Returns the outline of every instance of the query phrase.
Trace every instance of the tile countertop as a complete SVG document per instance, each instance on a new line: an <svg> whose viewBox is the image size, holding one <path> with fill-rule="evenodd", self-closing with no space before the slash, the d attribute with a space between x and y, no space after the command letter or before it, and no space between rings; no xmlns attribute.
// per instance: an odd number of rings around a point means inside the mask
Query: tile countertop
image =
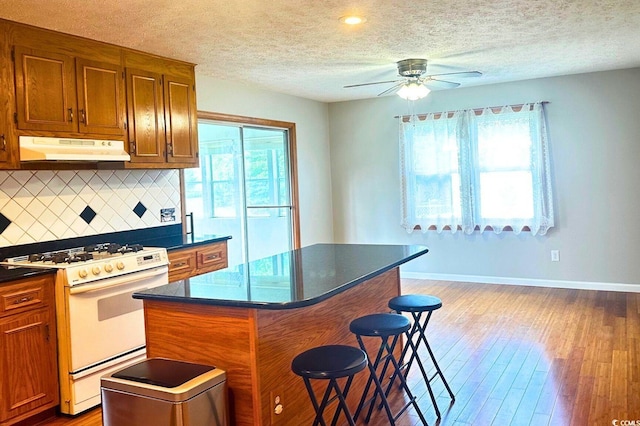
<svg viewBox="0 0 640 426"><path fill-rule="evenodd" d="M133 298L221 306L226 306L265 309L288 309L304 307L318 303L420 256L429 252L426 246L408 245L323 244L317 244L251 262L160 286L134 294Z"/></svg>
<svg viewBox="0 0 640 426"><path fill-rule="evenodd" d="M0 265L0 286L6 284L10 284L17 280L47 274L55 273L57 269L51 268L39 268L17 267L13 267L9 268L3 265Z"/></svg>

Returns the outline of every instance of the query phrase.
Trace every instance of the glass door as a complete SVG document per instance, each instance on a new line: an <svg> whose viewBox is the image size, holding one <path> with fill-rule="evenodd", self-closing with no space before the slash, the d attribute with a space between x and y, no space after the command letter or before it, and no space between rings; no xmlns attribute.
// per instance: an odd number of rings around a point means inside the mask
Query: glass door
<svg viewBox="0 0 640 426"><path fill-rule="evenodd" d="M193 215L193 234L196 241L215 235L231 235L232 239L228 241L229 266L241 264L292 249L293 239L289 135L287 129L253 127L200 120L198 128L199 138L200 169L184 169L185 198L185 212ZM265 268L265 273L274 273L280 265L271 265L266 263L259 268Z"/></svg>

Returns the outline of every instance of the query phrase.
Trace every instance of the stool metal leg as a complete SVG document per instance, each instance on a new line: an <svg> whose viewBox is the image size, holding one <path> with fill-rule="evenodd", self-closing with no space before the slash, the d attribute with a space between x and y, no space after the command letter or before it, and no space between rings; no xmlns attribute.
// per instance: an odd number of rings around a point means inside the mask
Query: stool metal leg
<svg viewBox="0 0 640 426"><path fill-rule="evenodd" d="M376 385L376 389L372 398L368 403L370 403L369 409L364 422L369 422L377 396L379 393L382 401L378 408L384 407L386 411L391 425L395 425L395 421L412 405L413 405L422 423L427 426L427 424L413 394L407 384L393 353L400 336L399 334L394 336L390 346L388 342L388 336L383 338L377 355L373 364L369 363L370 371L370 377L357 409L355 417L357 420L360 411L367 402L365 401L372 379ZM393 363L394 371L393 377L398 376L402 387L410 401L403 406L395 416L391 412L386 396L388 395L391 386L387 386L387 391L383 392L380 379L385 377L389 362ZM383 358L385 362L379 379L377 373L377 369ZM356 336L361 348L366 351L364 344L360 336ZM385 350L387 354L383 356Z"/></svg>
<svg viewBox="0 0 640 426"><path fill-rule="evenodd" d="M346 402L346 398L350 387L353 380L354 376L349 376L347 380L343 391L341 393L337 384L337 380L333 379L330 381L334 383L337 396L340 402L337 409L335 413L331 424L336 426L341 410L344 410L349 424L351 426L355 426L354 420L349 410Z"/></svg>
<svg viewBox="0 0 640 426"><path fill-rule="evenodd" d="M378 378L376 370L380 362L385 348L385 344L382 344L379 349L373 365L369 357L367 362L370 373L362 395L354 416L353 418L357 420L366 403L366 397L368 394L372 383L375 383L375 387L374 394L371 401L369 403L373 406L378 394L381 394L382 404L384 407L391 425L395 425L395 420L382 390L381 384ZM366 352L366 347L360 335L356 335L357 340L361 349ZM370 410L365 420L368 424L372 412Z"/></svg>
<svg viewBox="0 0 640 426"><path fill-rule="evenodd" d="M313 426L315 426L319 423L323 426L327 426L322 416L325 406L328 400L328 396L332 387L328 386L323 397L322 402L319 406L317 399L314 392L309 379L307 377L303 377L304 381L306 387L316 414L316 416L314 419Z"/></svg>
<svg viewBox="0 0 640 426"><path fill-rule="evenodd" d="M429 310L427 316L422 325L421 320L422 312L411 312L414 321L413 326L407 335L407 343L403 349L401 360L403 360L409 348L411 348L411 353L409 357L409 361L403 365L404 371L404 377L406 378L412 365L415 360L422 374L435 410L437 417L441 419L441 414L437 405L434 394L430 382L439 375L452 400L455 401L455 397L439 366L426 337L425 331L433 312ZM429 377L418 355L418 349L422 341L426 347L432 362L437 372L433 376ZM413 344L413 338L417 333L417 341ZM396 379L394 375L392 382Z"/></svg>
<svg viewBox="0 0 640 426"><path fill-rule="evenodd" d="M339 400L337 409L332 420L331 425L336 426L340 414L343 410L350 426L355 426L355 423L346 402L346 395L351 385L354 376L349 376L345 386L344 391L341 391L336 379L330 379L329 384L326 389L320 404L319 405L309 379L305 377L303 378L313 406L316 413L316 416L312 424L314 426L319 425L326 426L323 416L324 411L327 405L336 398ZM332 391L335 392L335 396L330 398Z"/></svg>

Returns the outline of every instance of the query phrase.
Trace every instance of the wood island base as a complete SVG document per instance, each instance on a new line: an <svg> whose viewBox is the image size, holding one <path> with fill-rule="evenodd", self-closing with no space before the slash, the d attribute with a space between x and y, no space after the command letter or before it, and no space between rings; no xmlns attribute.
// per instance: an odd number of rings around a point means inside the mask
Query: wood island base
<svg viewBox="0 0 640 426"><path fill-rule="evenodd" d="M388 311L387 300L400 294L399 268L396 267L325 300L306 307L280 310L239 307L226 307L203 304L144 299L147 352L148 357L163 357L216 366L227 371L231 424L252 426L261 425L296 425L309 424L315 415L302 379L291 371L291 361L298 354L312 347L329 344L342 344L358 346L355 336L349 331L349 323L359 316ZM357 374L348 397L349 406L355 408L368 376L366 370ZM368 351L375 354L380 339L370 339ZM276 397L284 408L280 414L275 413ZM319 392L327 384L317 381Z"/></svg>

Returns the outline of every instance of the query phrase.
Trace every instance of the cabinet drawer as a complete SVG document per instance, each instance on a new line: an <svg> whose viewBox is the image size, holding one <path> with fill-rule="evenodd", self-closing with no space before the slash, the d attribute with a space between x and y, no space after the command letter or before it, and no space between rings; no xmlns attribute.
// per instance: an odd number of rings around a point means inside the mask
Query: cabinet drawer
<svg viewBox="0 0 640 426"><path fill-rule="evenodd" d="M218 243L205 248L197 249L197 269L211 270L214 269L221 269L227 266L227 247L226 243Z"/></svg>
<svg viewBox="0 0 640 426"><path fill-rule="evenodd" d="M15 284L0 287L0 316L8 315L28 309L34 309L43 306L47 304L48 295L53 291L53 281L51 277L42 277L44 278L23 280Z"/></svg>
<svg viewBox="0 0 640 426"><path fill-rule="evenodd" d="M169 282L171 282L187 278L192 275L196 268L196 253L192 251L179 251L177 252L172 252L168 253L169 265Z"/></svg>

